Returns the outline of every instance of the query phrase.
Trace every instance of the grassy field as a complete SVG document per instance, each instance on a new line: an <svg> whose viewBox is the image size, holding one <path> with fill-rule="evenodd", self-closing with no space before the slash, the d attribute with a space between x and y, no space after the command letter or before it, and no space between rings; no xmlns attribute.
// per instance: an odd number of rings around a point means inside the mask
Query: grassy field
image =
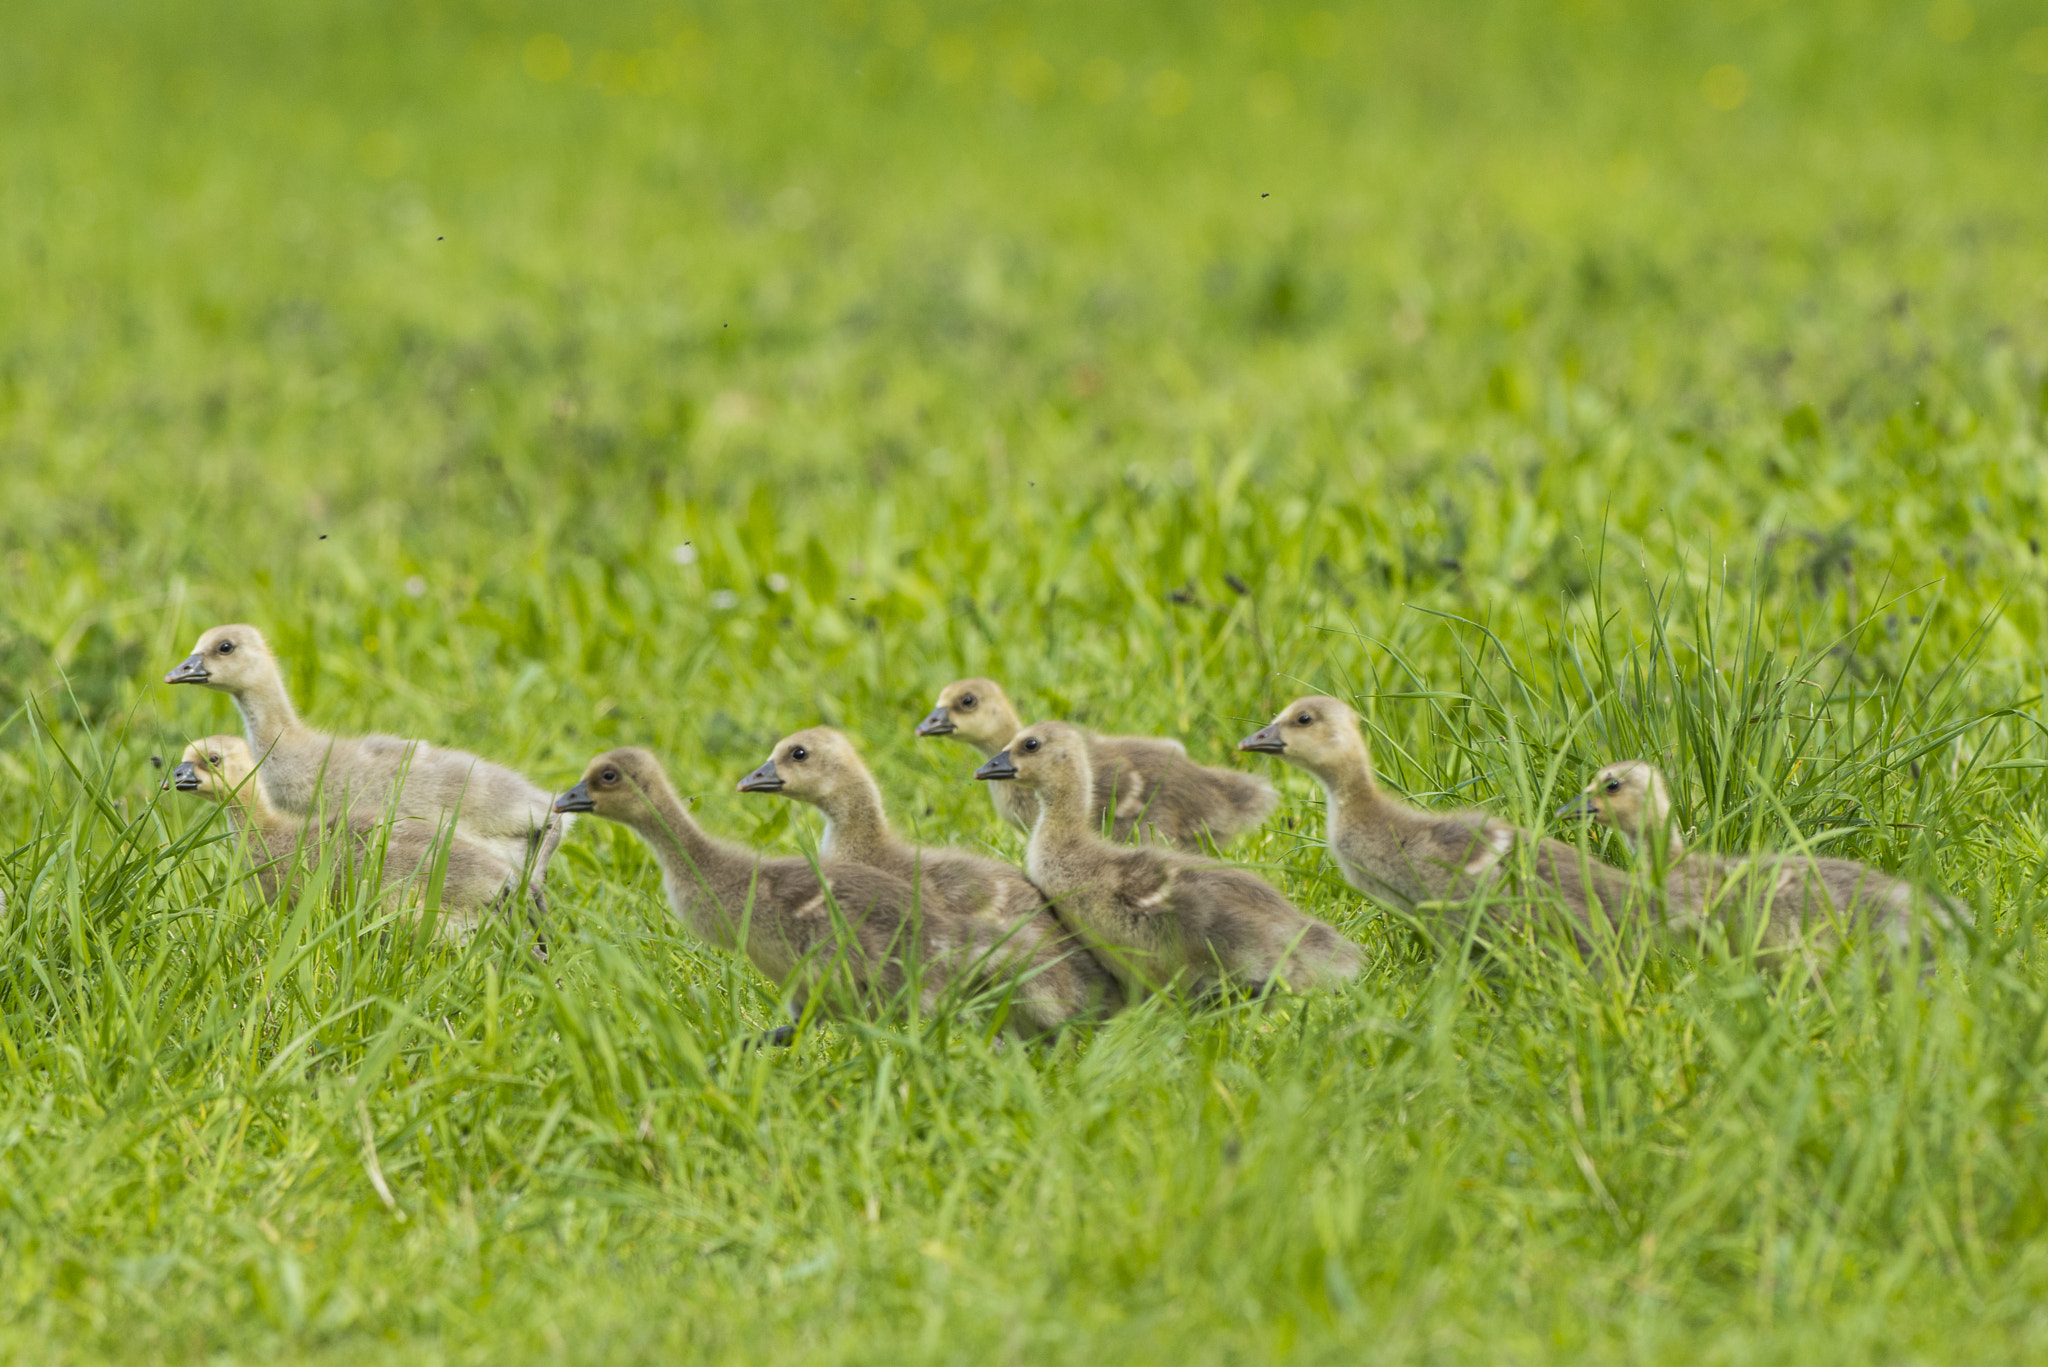
<svg viewBox="0 0 2048 1367"><path fill-rule="evenodd" d="M2007 3L1044 4L867 0L615 4L30 0L0 41L0 1357L24 1361L1471 1362L2040 1360L2048 1338L2048 1050L2042 625L2048 610L2048 17ZM1535 827L1605 759L1655 753L1678 778L1683 819L1726 848L1804 837L1950 887L1981 920L1924 985L1887 991L1855 955L1819 990L1672 944L1629 973L1592 976L1551 947L1468 966L1345 887L1320 849L1321 798L1290 772L1281 816L1235 852L1365 946L1370 969L1351 993L1259 1012L1146 1008L1050 1050L994 1049L974 1013L807 1031L787 1053L740 1047L778 1011L776 987L684 937L632 837L586 821L557 862L552 964L504 932L457 953L374 932L360 900L265 908L193 804L160 795L148 758L235 723L225 699L157 682L205 625L260 623L311 719L469 746L561 788L604 746L654 747L714 830L790 852L816 839L805 808L731 791L780 733L824 720L861 741L905 827L1019 854L958 747L909 735L946 679L995 673L1031 711L1183 737L1208 762L1302 691L1355 697L1389 783L1423 804L1477 803Z"/></svg>

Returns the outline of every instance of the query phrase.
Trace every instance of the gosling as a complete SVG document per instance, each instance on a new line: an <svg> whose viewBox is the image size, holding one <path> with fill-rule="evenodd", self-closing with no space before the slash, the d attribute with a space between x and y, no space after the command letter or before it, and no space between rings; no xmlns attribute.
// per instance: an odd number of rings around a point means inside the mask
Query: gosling
<svg viewBox="0 0 2048 1367"><path fill-rule="evenodd" d="M214 627L201 635L190 656L165 675L166 684L192 684L231 695L241 714L250 750L263 758L257 779L272 806L291 815L386 812L439 825L452 817L461 838L489 846L516 868L527 870L537 892L563 832L564 820L552 815L550 795L518 773L465 752L385 735L335 737L313 730L300 720L286 691L276 659L258 629L241 624Z"/></svg>
<svg viewBox="0 0 2048 1367"><path fill-rule="evenodd" d="M325 827L314 827L309 819L282 813L272 806L255 776L259 769L245 741L237 735L216 735L189 743L163 787L203 798L223 807L240 836L266 902L299 892L321 840L339 825L349 876L362 871L381 837L384 846L382 895L402 904L426 900L437 858L447 844L440 896L439 933L460 943L474 934L485 913L502 910L518 892L517 870L490 849L455 837L444 841L423 820L400 819L384 832L376 818L360 813Z"/></svg>
<svg viewBox="0 0 2048 1367"><path fill-rule="evenodd" d="M1261 776L1193 763L1180 741L1164 738L1097 735L1085 732L1095 784L1089 815L1098 831L1107 825L1118 842L1140 839L1198 848L1206 838L1220 848L1262 824L1279 803L1277 789ZM1001 751L1023 726L1009 699L993 680L977 678L952 682L941 691L935 707L915 729L918 737L953 736L969 744L986 759ZM1027 833L1034 829L1038 802L1032 791L1015 784L994 784L990 791L998 816Z"/></svg>
<svg viewBox="0 0 2048 1367"><path fill-rule="evenodd" d="M918 971L920 1006L929 1011L952 985L1013 992L1006 1028L1025 1038L1047 1035L1093 1007L1069 988L1075 975L1021 973L1027 961L1003 926L922 901L910 880L887 870L849 861L767 856L708 835L696 824L653 754L629 747L600 754L590 763L581 781L554 800L558 812L587 813L627 826L648 844L662 868L664 889L675 915L694 935L717 948L743 954L769 979L792 986L792 1011L798 1018L840 962L869 1006L903 992L913 967ZM820 1005L836 1010L842 1005L828 994Z"/></svg>
<svg viewBox="0 0 2048 1367"><path fill-rule="evenodd" d="M1945 896L1920 892L1910 884L1855 861L1784 853L1761 853L1741 858L1688 851L1676 826L1668 783L1658 767L1638 759L1606 765L1560 815L1588 817L1615 829L1644 863L1671 903L1670 924L1700 934L1713 927L1743 931L1729 922L1757 916L1749 937L1757 951L1800 953L1811 971L1817 969L1815 954L1837 950L1846 934L1869 933L1899 951L1931 948L1930 929L1953 930L1965 919L1959 908Z"/></svg>
<svg viewBox="0 0 2048 1367"><path fill-rule="evenodd" d="M827 821L819 852L821 859L865 864L902 877L918 888L923 906L945 915L978 920L1011 942L1006 956L1032 972L1031 989L1068 1004L1069 1015L1102 1014L1102 1005L1116 996L1115 982L1061 922L1026 875L1007 863L954 848L917 847L902 840L890 826L878 786L848 737L830 728L818 727L796 732L777 743L770 759L739 782L741 792L774 792L814 805Z"/></svg>
<svg viewBox="0 0 2048 1367"><path fill-rule="evenodd" d="M1563 908L1582 954L1591 957L1613 940L1612 919L1637 899L1630 877L1560 841L1536 838L1513 825L1478 810L1425 811L1388 795L1379 787L1357 714L1339 699L1312 695L1294 701L1269 724L1240 741L1240 750L1274 755L1310 773L1324 787L1327 803L1326 838L1329 851L1348 884L1368 896L1414 917L1425 910L1486 899L1491 916L1513 923L1511 905L1491 896L1514 867L1506 858L1520 843L1528 848L1534 886L1526 890Z"/></svg>
<svg viewBox="0 0 2048 1367"><path fill-rule="evenodd" d="M1042 722L1026 728L975 772L976 779L1017 783L1036 794L1039 810L1029 844L1028 867L1032 880L1054 898L1063 919L1077 928L1124 987L1127 998L1174 989L1202 998L1230 988L1255 995L1277 985L1300 991L1337 988L1362 970L1359 950L1327 924L1301 913L1266 881L1246 870L1155 846L1121 847L1102 838L1092 816L1091 737L1065 722Z"/></svg>

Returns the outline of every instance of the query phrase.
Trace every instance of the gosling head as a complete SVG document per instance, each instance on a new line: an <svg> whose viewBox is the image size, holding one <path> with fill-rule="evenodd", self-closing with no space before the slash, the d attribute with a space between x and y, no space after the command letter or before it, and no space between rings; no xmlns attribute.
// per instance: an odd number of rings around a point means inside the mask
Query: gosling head
<svg viewBox="0 0 2048 1367"><path fill-rule="evenodd" d="M1597 772L1578 798L1560 809L1559 815L1587 818L1606 824L1621 833L1633 846L1639 847L1645 834L1668 826L1672 805L1665 779L1655 766L1644 760L1629 760L1610 764ZM1676 832L1670 833L1673 846L1677 844Z"/></svg>
<svg viewBox="0 0 2048 1367"><path fill-rule="evenodd" d="M1357 714L1341 700L1326 696L1308 696L1289 704L1272 722L1239 741L1240 751L1272 754L1321 778L1330 778L1350 766L1363 764L1370 773L1369 753L1360 732Z"/></svg>
<svg viewBox="0 0 2048 1367"><path fill-rule="evenodd" d="M601 753L590 762L581 781L554 799L553 810L559 813L587 813L631 826L660 821L655 801L674 794L661 763L651 752L634 746Z"/></svg>
<svg viewBox="0 0 2048 1367"><path fill-rule="evenodd" d="M254 772L254 758L242 736L217 735L197 740L186 746L170 778L163 781L161 788L196 795L215 802L227 801L243 789Z"/></svg>
<svg viewBox="0 0 2048 1367"><path fill-rule="evenodd" d="M201 635L189 656L165 675L166 684L196 684L235 695L276 673L275 659L258 629L245 623L212 627Z"/></svg>
<svg viewBox="0 0 2048 1367"><path fill-rule="evenodd" d="M973 776L979 780L1011 781L1040 793L1042 797L1056 802L1060 795L1078 793L1085 796L1092 782L1087 736L1080 728L1064 722L1049 721L1035 724L1015 733L1004 748L976 770Z"/></svg>
<svg viewBox="0 0 2048 1367"><path fill-rule="evenodd" d="M843 734L828 727L815 727L795 732L779 741L766 762L738 782L740 792L772 792L817 805L827 805L835 797L858 788L868 777L853 743Z"/></svg>
<svg viewBox="0 0 2048 1367"><path fill-rule="evenodd" d="M917 727L915 734L920 737L954 736L989 754L1000 748L1019 728L1017 713L999 685L987 678L972 678L949 683L940 693L935 707Z"/></svg>

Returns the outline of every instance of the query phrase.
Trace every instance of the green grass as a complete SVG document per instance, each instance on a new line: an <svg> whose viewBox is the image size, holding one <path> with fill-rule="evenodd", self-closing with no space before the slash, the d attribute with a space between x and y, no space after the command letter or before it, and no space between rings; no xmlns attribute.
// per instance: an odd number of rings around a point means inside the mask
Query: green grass
<svg viewBox="0 0 2048 1367"><path fill-rule="evenodd" d="M0 57L0 1173L0 1356L39 1361L1809 1361L2037 1358L2048 1349L2048 977L2042 969L2044 510L2048 510L2048 32L2024 4L949 5L78 3L17 6ZM1351 993L1265 1012L1142 1010L1052 1051L990 1048L976 1014L814 1029L786 1054L741 1048L778 1010L775 987L685 938L633 838L590 821L563 848L550 965L501 934L458 954L380 933L362 895L266 909L194 805L159 795L147 758L234 723L224 700L156 683L205 625L261 623L310 718L466 745L561 787L603 746L652 746L715 830L787 851L814 839L804 810L730 791L782 732L825 720L861 740L903 826L1018 853L958 748L909 736L941 682L996 673L1031 711L1183 737L1208 761L1300 691L1356 696L1389 782L1424 804L1479 803L1535 827L1605 759L1656 753L1679 780L1681 816L1727 849L1804 838L1950 887L1983 923L1920 988L1887 990L1857 955L1820 992L1670 945L1627 974L1589 975L1546 946L1485 966L1448 961L1343 885L1316 844L1321 800L1292 773L1280 817L1236 852L1365 946L1370 970Z"/></svg>

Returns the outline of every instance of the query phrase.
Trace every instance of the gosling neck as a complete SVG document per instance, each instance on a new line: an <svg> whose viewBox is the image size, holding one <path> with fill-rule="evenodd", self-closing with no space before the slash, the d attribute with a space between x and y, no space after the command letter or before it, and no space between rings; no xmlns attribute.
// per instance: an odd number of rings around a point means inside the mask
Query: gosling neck
<svg viewBox="0 0 2048 1367"><path fill-rule="evenodd" d="M826 824L821 848L828 858L848 860L858 863L871 863L897 843L887 818L879 788L870 774L861 773L828 795L818 805Z"/></svg>
<svg viewBox="0 0 2048 1367"><path fill-rule="evenodd" d="M1092 819L1090 796L1092 789L1092 774L1082 771L1049 776L1050 781L1026 790L1037 799L1037 815L1032 834L1033 842L1052 841L1067 842L1100 835Z"/></svg>
<svg viewBox="0 0 2048 1367"><path fill-rule="evenodd" d="M232 695L244 722L247 738L258 759L266 757L287 732L298 727L299 719L277 670L273 667L260 678Z"/></svg>
<svg viewBox="0 0 2048 1367"><path fill-rule="evenodd" d="M270 805L255 775L251 773L232 783L224 776L215 775L211 781L218 786L203 794L220 809L231 828L244 832L281 829L289 822Z"/></svg>
<svg viewBox="0 0 2048 1367"><path fill-rule="evenodd" d="M1385 795L1378 785L1368 750L1361 744L1354 753L1346 754L1335 764L1312 772L1325 789L1329 811L1326 825L1333 831L1350 821L1386 803Z"/></svg>
<svg viewBox="0 0 2048 1367"><path fill-rule="evenodd" d="M645 806L624 822L645 840L668 872L676 877L685 888L696 889L698 877L707 878L728 860L730 852L699 827L683 802L665 783L644 793Z"/></svg>
<svg viewBox="0 0 2048 1367"><path fill-rule="evenodd" d="M1668 808L1661 812L1650 810L1645 812L1643 822L1629 842L1639 856L1645 851L1657 852L1659 843L1653 838L1660 830L1664 836L1662 844L1662 865L1666 869L1677 866L1686 856L1685 845Z"/></svg>
<svg viewBox="0 0 2048 1367"><path fill-rule="evenodd" d="M290 820L272 805L256 775L252 773L241 781L236 790L227 800L230 813L247 826L262 828L274 828L285 824Z"/></svg>

